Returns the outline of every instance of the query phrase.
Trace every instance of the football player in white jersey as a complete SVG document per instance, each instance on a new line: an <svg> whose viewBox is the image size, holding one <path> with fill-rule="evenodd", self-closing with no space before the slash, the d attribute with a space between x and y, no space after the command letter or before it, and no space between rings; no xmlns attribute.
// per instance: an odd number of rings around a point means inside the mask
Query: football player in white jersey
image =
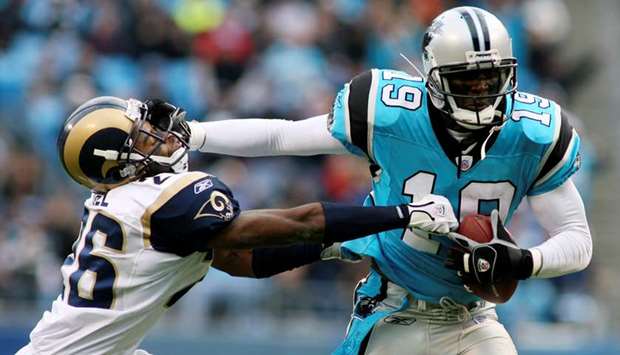
<svg viewBox="0 0 620 355"><path fill-rule="evenodd" d="M507 223L521 201L526 198L550 239L529 249L494 242L468 252L454 252L450 240L409 232L389 231L342 243L342 249L352 254L367 256L373 260L369 276L362 281L356 291L356 302L346 338L335 354L400 354L406 349L407 354L515 354L516 350L511 338L497 318L493 305L468 292L463 286L474 277L486 285L503 278L555 277L584 269L592 258L592 241L582 201L570 177L579 167L579 137L557 104L548 99L517 91L517 59L513 56L510 35L499 19L487 11L473 7L458 7L441 13L427 30L422 43L424 70L408 73L392 70L372 69L353 78L336 96L331 113L298 121L254 119L230 120L203 123L191 122L191 148L206 152L243 156L353 154L368 160L371 169L373 194L367 199L367 204L382 205L407 202L429 193L446 196L459 217L473 213L492 214L496 231L504 232L500 219Z"/></svg>
<svg viewBox="0 0 620 355"><path fill-rule="evenodd" d="M80 233L62 267L63 291L31 332L30 341L18 354L145 354L137 346L160 316L196 283L203 279L210 265L239 276L265 277L320 259L325 246L380 231L408 227L444 233L458 225L454 216L446 207L448 201L439 197L421 204L366 208L325 203L312 203L289 209L252 210L241 212L232 192L212 174L188 171L187 151L190 134L182 110L158 100L143 102L112 97L98 97L83 104L71 114L58 138L58 152L63 165L70 177L93 192L85 202ZM255 251L233 252L227 250L258 247ZM281 248L267 248L263 246L286 246Z"/></svg>

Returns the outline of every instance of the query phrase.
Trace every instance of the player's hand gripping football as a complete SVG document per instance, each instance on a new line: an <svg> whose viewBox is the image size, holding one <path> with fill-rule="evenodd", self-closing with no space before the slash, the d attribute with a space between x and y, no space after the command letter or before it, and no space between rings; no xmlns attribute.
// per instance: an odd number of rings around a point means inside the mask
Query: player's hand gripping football
<svg viewBox="0 0 620 355"><path fill-rule="evenodd" d="M491 285L509 279L523 280L531 276L533 265L531 251L519 248L503 225L497 210L493 210L491 214L491 224L493 237L488 243L479 243L457 233L449 233L450 238L459 244L450 250L445 263L446 267L457 270L465 284L475 282L482 285Z"/></svg>
<svg viewBox="0 0 620 355"><path fill-rule="evenodd" d="M446 234L452 230L454 230L458 227L458 223L449 200L443 196L438 195L428 194L421 199L412 203L408 204L408 210L410 217L410 222L408 226L410 228L432 234Z"/></svg>

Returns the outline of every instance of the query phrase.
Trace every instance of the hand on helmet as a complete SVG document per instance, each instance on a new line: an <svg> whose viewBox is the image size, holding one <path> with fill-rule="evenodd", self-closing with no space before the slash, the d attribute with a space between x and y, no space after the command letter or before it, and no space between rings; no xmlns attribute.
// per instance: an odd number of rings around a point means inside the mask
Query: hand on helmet
<svg viewBox="0 0 620 355"><path fill-rule="evenodd" d="M185 119L186 112L182 109L160 99L150 99L144 102L147 107L147 121L157 129L164 132L169 131L175 133L187 146L189 143L191 131Z"/></svg>

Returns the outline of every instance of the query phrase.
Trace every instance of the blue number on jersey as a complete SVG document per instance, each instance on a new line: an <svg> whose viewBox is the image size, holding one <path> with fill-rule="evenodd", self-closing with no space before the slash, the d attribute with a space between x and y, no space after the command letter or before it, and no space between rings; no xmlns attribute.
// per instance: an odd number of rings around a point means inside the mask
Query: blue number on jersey
<svg viewBox="0 0 620 355"><path fill-rule="evenodd" d="M77 307L85 307L108 308L112 306L114 299L114 291L113 287L116 276L116 272L114 266L105 258L92 253L93 247L93 238L98 232L105 236L105 247L122 252L125 237L120 224L112 218L99 213L95 213L88 231L83 231L85 240L82 249L77 251L77 257L78 269L70 275L69 282L69 287L68 304ZM78 283L82 276L86 272L92 272L95 276L95 281L90 294L86 295L80 295L78 287ZM68 262L73 263L73 257L68 257L64 264ZM85 224L85 218L83 218L83 227Z"/></svg>
<svg viewBox="0 0 620 355"><path fill-rule="evenodd" d="M488 213L496 207L505 221L509 221L512 214L524 197L553 190L569 178L578 168L579 138L554 102L525 93L517 93L513 100L508 100L507 107L514 106L512 116L501 129L493 145L487 149L486 157L458 175L456 163L450 159L440 144L430 121L425 84L422 79L402 72L373 69L354 78L337 96L332 113L331 134L345 145L352 153L366 157L381 168L381 172L373 181L373 202L379 205L390 205L410 202L418 195L432 193L445 196L450 200L457 216L473 213ZM406 288L420 299L435 302L444 296L452 297L455 301L465 304L477 300L476 296L466 292L456 273L443 267L443 253L451 243L443 238L427 239L407 231L389 231L343 244L351 252L372 257L381 271L392 281Z"/></svg>

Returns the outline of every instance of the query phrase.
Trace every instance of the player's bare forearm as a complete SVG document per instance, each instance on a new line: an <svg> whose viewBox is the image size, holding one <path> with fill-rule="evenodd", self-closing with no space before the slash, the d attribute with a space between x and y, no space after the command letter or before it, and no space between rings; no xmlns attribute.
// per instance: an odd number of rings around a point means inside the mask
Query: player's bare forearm
<svg viewBox="0 0 620 355"><path fill-rule="evenodd" d="M244 212L229 226L209 241L209 246L215 248L223 248L246 249L262 246L289 245L298 242L320 242L323 238L325 227L325 217L320 203L312 203L289 209L252 210Z"/></svg>
<svg viewBox="0 0 620 355"><path fill-rule="evenodd" d="M245 277L256 277L252 268L252 250L214 249L214 258L211 266L227 273L232 276Z"/></svg>

